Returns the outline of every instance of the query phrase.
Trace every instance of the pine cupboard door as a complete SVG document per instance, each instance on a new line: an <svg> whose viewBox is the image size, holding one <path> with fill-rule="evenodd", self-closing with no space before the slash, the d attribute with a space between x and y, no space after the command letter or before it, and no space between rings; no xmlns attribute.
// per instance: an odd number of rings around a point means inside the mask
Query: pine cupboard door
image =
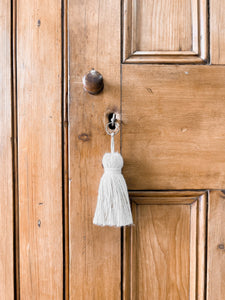
<svg viewBox="0 0 225 300"><path fill-rule="evenodd" d="M163 0L81 1L75 0L68 3L68 66L69 71L68 134L68 209L66 251L66 295L68 299L129 300L225 300L225 138L225 33L225 2L221 0ZM124 229L101 227L94 226L92 222L96 205L98 187L102 172L101 160L104 153L109 150L110 142L104 128L109 114L116 112L121 124L121 131L116 137L116 150L121 151L124 158L123 173L128 185L133 216L135 225ZM104 90L94 97L83 90L82 77L93 68L100 72L104 79Z"/></svg>

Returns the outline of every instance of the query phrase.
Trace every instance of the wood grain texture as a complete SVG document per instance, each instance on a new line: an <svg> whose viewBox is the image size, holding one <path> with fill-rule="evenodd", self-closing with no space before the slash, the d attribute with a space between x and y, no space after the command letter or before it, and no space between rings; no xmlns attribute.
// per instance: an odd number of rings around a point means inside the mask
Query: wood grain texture
<svg viewBox="0 0 225 300"><path fill-rule="evenodd" d="M12 15L11 13L12 39L11 41L12 45L12 52L11 56L12 66L12 96L12 110L13 120L12 124L13 128L13 168L14 172L13 172L14 206L14 265L14 277L15 299L19 300L20 296L20 273L19 266L20 262L19 257L19 211L18 188L18 129L18 124L17 101L17 21L16 16L17 14L16 7L17 0L13 0L11 5L12 5L11 9Z"/></svg>
<svg viewBox="0 0 225 300"><path fill-rule="evenodd" d="M225 4L224 0L210 0L210 45L211 63L214 64L225 64L225 29L224 31L225 25Z"/></svg>
<svg viewBox="0 0 225 300"><path fill-rule="evenodd" d="M216 299L224 299L225 291L225 228L225 196L224 191L212 191L210 194L209 210L208 219L208 252L207 259L208 257L207 280L207 300Z"/></svg>
<svg viewBox="0 0 225 300"><path fill-rule="evenodd" d="M194 192L189 192L190 197L179 192L175 192L180 202L168 204L170 197L170 193L164 192L146 192L142 194L143 201L139 203L136 198L136 192L131 192L132 209L135 226L125 229L124 250L124 275L123 280L124 300L145 299L169 300L178 299L194 299L203 300L205 296L205 255L206 233L206 209L207 193L203 192L199 195ZM190 199L196 198L195 202L190 203ZM148 200L144 203L145 197ZM140 199L140 191L139 193L138 199ZM164 201L168 198L167 202Z"/></svg>
<svg viewBox="0 0 225 300"><path fill-rule="evenodd" d="M1 196L0 207L0 241L1 239L0 248L0 295L2 300L7 300L14 299L14 280L13 257L13 200L12 169L12 120L11 107L12 103L11 86L11 56L10 58L11 50L11 1L6 1L0 0L0 43L1 47L0 66L0 112L0 139L1 143L0 152L0 164L1 168L0 175L0 192Z"/></svg>
<svg viewBox="0 0 225 300"><path fill-rule="evenodd" d="M203 59L194 53L192 52L189 56L188 53L179 53L179 55L174 54L168 55L161 52L158 55L154 52L150 52L146 54L145 53L136 51L138 52L135 52L129 57L123 61L124 63L131 64L183 64L204 64L205 62Z"/></svg>
<svg viewBox="0 0 225 300"><path fill-rule="evenodd" d="M139 1L123 0L123 62L130 63L203 63L207 60L208 46L208 41L207 34L208 30L207 11L207 0L198 0L192 1L188 0L182 1L174 0L170 1L166 0L156 0Z"/></svg>
<svg viewBox="0 0 225 300"><path fill-rule="evenodd" d="M136 50L149 51L147 50L158 51L185 51L192 50L192 9L195 17L197 18L197 0L193 2L193 7L190 0L181 1L177 0L167 1L169 0L152 0L144 1L136 0ZM195 25L197 25L195 19Z"/></svg>
<svg viewBox="0 0 225 300"><path fill-rule="evenodd" d="M63 30L62 35L63 33L62 39L63 45L63 107L62 105L63 111L63 126L64 124L63 133L63 163L64 171L63 169L64 177L64 184L63 188L64 194L64 233L63 231L64 237L64 281L65 279L64 286L64 299L69 300L69 147L68 143L69 141L68 118L69 111L68 110L69 106L68 91L69 87L68 82L68 66L69 68L68 59L68 46L69 48L68 39L68 1L63 1L63 13L62 11L63 19Z"/></svg>
<svg viewBox="0 0 225 300"><path fill-rule="evenodd" d="M225 88L224 84L225 68L218 66L160 66L138 65L123 65L123 112L122 151L125 161L124 174L130 190L190 189L219 188L225 186L225 163L224 159L225 153L225 130L223 125L225 121L224 112L225 104L224 100Z"/></svg>
<svg viewBox="0 0 225 300"><path fill-rule="evenodd" d="M18 150L19 172L19 210L20 260L20 299L63 299L63 256L62 215L62 123L61 108L62 104L61 81L62 74L61 65L61 1L48 1L38 2L23 0L17 2L17 54L18 120Z"/></svg>
<svg viewBox="0 0 225 300"><path fill-rule="evenodd" d="M120 111L120 1L101 1L97 0L89 1L74 0L69 2L69 31L70 49L69 60L70 64L69 127L69 162L70 198L69 202L70 260L70 299L99 299L116 300L120 299L120 284L121 280L120 261L120 229L93 226L93 218L96 206L99 182L103 172L101 161L104 153L110 150L110 139L105 132L106 112ZM91 95L83 90L82 77L93 68L101 73L104 80L104 91L96 96ZM117 151L119 149L120 138L118 134L115 139Z"/></svg>
<svg viewBox="0 0 225 300"><path fill-rule="evenodd" d="M176 299L189 300L189 267L190 259L189 255L190 249L190 207L181 205L171 205L173 206L161 205L160 207L156 205L146 206L140 205L137 211L138 216L136 233L137 237L136 250L138 254L137 259L137 292L136 290L137 299L155 299L160 300L171 299Z"/></svg>

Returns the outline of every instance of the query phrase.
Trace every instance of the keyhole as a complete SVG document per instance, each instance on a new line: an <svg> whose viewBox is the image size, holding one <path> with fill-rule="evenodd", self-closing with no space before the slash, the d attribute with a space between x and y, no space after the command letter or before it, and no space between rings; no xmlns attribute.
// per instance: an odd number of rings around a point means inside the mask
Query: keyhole
<svg viewBox="0 0 225 300"><path fill-rule="evenodd" d="M110 124L111 121L114 113L109 113L108 116L108 120ZM109 128L112 130L116 129L115 128L115 125L109 124Z"/></svg>

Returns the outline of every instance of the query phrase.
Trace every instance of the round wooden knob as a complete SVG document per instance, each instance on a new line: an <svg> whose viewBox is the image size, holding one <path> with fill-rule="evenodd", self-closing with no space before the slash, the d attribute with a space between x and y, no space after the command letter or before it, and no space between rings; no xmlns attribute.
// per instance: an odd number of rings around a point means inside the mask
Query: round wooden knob
<svg viewBox="0 0 225 300"><path fill-rule="evenodd" d="M84 90L88 92L90 94L95 95L101 92L102 91L104 86L103 77L99 72L94 69L91 70L91 71L86 74L83 78L83 84Z"/></svg>

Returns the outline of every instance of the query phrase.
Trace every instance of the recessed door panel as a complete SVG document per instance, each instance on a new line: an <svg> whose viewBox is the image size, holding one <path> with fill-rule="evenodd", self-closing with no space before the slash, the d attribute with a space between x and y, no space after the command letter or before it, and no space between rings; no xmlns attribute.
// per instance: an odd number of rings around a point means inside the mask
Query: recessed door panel
<svg viewBox="0 0 225 300"><path fill-rule="evenodd" d="M206 206L207 194L202 192L146 192L138 193L133 192L131 195L132 208L135 226L125 230L124 283L124 299L172 300L177 299L204 299L205 291L204 283L205 271L206 214Z"/></svg>

